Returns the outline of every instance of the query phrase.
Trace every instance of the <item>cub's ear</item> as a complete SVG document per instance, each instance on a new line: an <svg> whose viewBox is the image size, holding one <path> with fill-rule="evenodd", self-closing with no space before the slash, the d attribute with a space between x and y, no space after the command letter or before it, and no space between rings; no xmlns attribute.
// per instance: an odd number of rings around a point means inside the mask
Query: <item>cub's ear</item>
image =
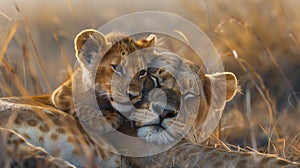
<svg viewBox="0 0 300 168"><path fill-rule="evenodd" d="M229 72L221 72L223 73L206 74L205 77L208 77L213 88L214 89L215 89L216 94L221 93L224 91L226 94L225 100L228 101L232 99L236 94L239 90L238 83L236 77L233 73ZM216 96L218 96L217 94ZM223 90L224 89L226 90Z"/></svg>
<svg viewBox="0 0 300 168"><path fill-rule="evenodd" d="M136 45L140 48L145 48L152 47L156 44L157 40L157 37L153 34L149 35L146 39L141 39L136 41Z"/></svg>
<svg viewBox="0 0 300 168"><path fill-rule="evenodd" d="M96 58L97 52L98 54L100 50L105 48L107 44L107 42L105 36L101 33L96 30L92 29L88 29L81 31L76 37L74 41L76 56L79 62L85 65L87 65L93 63Z"/></svg>

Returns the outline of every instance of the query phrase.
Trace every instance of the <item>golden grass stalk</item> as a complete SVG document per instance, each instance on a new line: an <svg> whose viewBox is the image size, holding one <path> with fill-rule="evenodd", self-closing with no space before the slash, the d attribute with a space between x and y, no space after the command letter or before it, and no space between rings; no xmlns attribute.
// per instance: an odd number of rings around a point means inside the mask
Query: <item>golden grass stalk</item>
<svg viewBox="0 0 300 168"><path fill-rule="evenodd" d="M56 33L52 31L51 32L52 34L59 47L61 54L63 57L64 62L67 68L69 76L71 76L73 72L73 71L67 56L65 52L61 46L62 46L57 34L58 33Z"/></svg>
<svg viewBox="0 0 300 168"><path fill-rule="evenodd" d="M276 60L269 48L266 44L264 40L258 35L252 27L250 27L248 23L240 19L234 18L236 17L232 17L228 19L227 18L226 22L222 22L222 24L219 24L219 27L221 27L226 23L235 23L238 25L242 26L248 33L252 34L253 37L260 43L262 48L266 53L267 55L270 59L275 67L279 72L284 79L288 85L290 89L294 94L295 92L295 91L289 80ZM297 39L294 35L293 36L293 38L296 44L296 46L299 45ZM294 97L297 101L297 97L295 96ZM294 34L291 32L290 34L291 36L291 33Z"/></svg>
<svg viewBox="0 0 300 168"><path fill-rule="evenodd" d="M26 22L23 22L25 30L26 33L30 40L34 50L34 55L38 62L39 69L41 70L41 74L43 78L43 79L45 82L46 88L47 86L48 91L52 91L52 89L46 76L45 73L44 69L45 69L40 58L37 48L33 39L29 30L28 26Z"/></svg>
<svg viewBox="0 0 300 168"><path fill-rule="evenodd" d="M24 19L22 17L21 11L17 3L15 3L15 7L18 12L24 27L26 34L29 38L34 50L34 55L37 61L38 61L38 65L41 72L42 77L45 82L46 88L47 86L48 91L52 91L52 89L46 76L45 73L44 69L45 69L40 58L40 56L38 52L37 48L31 34L28 26L26 21L24 21Z"/></svg>
<svg viewBox="0 0 300 168"><path fill-rule="evenodd" d="M18 28L18 24L20 24L16 21L13 26L12 26L10 31L8 35L4 41L2 45L2 48L0 52L0 60L11 73L15 74L15 73L12 67L3 59L8 47Z"/></svg>
<svg viewBox="0 0 300 168"><path fill-rule="evenodd" d="M30 58L28 48L26 44L23 44L22 47L24 59L25 65L24 69L24 73L26 72L25 69L26 68L28 68L29 72L28 74L32 84L34 91L34 93L38 94L39 93L42 91L42 87L40 79L38 78L36 73L35 69L32 68L34 67L29 64L30 60ZM25 83L26 85L26 82Z"/></svg>

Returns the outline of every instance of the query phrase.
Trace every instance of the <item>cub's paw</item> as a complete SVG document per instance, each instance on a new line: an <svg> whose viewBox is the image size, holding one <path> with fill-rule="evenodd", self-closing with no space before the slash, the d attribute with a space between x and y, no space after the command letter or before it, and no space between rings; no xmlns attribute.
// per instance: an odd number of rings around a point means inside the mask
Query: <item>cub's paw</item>
<svg viewBox="0 0 300 168"><path fill-rule="evenodd" d="M106 114L104 114L105 121L106 120L103 124L103 133L107 133L119 128L124 122L124 119L119 113L115 112L110 112Z"/></svg>

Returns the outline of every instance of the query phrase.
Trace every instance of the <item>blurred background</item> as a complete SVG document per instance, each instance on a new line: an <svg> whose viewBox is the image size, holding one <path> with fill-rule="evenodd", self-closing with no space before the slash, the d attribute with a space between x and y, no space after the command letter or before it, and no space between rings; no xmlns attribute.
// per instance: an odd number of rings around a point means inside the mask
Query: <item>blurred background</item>
<svg viewBox="0 0 300 168"><path fill-rule="evenodd" d="M110 1L88 0L84 1L76 0L54 0L50 1L28 0L0 1L0 96L17 96L49 93L63 82L66 77L72 72L75 59L73 47L73 40L77 33L86 28L96 28L117 17L134 12L149 10L170 12L181 16L191 21L204 31L213 43L221 56L226 70L234 72L238 76L241 92L227 105L220 124L221 139L225 144L237 146L266 153L272 153L288 159L300 161L300 109L299 105L300 89L300 24L299 1L291 0L246 0L242 1L232 0L223 1L219 0L162 0L143 1L139 0L125 0Z"/></svg>

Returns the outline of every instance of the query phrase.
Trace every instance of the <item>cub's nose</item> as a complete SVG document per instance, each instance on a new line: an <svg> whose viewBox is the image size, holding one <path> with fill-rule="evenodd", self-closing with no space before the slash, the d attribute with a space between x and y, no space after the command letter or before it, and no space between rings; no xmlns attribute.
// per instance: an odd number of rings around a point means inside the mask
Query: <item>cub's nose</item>
<svg viewBox="0 0 300 168"><path fill-rule="evenodd" d="M128 95L130 100L137 98L140 94L138 92L128 91L127 90L127 95Z"/></svg>
<svg viewBox="0 0 300 168"><path fill-rule="evenodd" d="M164 110L159 116L160 120L162 120L166 118L173 118L177 116L179 114L177 112L170 110Z"/></svg>
<svg viewBox="0 0 300 168"><path fill-rule="evenodd" d="M162 120L166 118L171 118L176 117L178 113L176 112L177 106L178 106L177 101L171 100L173 99L168 99L166 103L159 102L153 103L151 105L152 110L160 116L158 117Z"/></svg>

